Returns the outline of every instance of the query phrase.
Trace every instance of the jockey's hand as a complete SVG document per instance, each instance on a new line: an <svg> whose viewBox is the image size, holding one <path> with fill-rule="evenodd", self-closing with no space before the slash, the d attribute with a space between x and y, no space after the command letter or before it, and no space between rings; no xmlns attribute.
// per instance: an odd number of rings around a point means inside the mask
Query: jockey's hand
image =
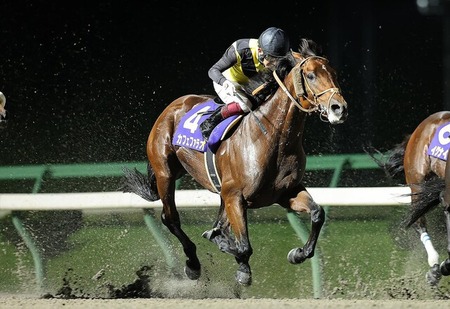
<svg viewBox="0 0 450 309"><path fill-rule="evenodd" d="M231 81L227 80L223 82L223 88L226 94L231 96L235 96L234 95L236 91L234 84Z"/></svg>

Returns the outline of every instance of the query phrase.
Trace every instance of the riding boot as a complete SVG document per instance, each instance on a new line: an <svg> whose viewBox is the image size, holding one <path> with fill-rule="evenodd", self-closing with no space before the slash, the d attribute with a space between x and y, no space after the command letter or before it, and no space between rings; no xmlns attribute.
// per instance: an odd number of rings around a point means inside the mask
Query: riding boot
<svg viewBox="0 0 450 309"><path fill-rule="evenodd" d="M207 141L212 131L221 121L225 119L222 114L222 111L223 107L217 109L212 113L210 117L200 124L200 128L205 141Z"/></svg>
<svg viewBox="0 0 450 309"><path fill-rule="evenodd" d="M244 113L240 106L237 102L233 102L215 110L212 115L201 124L200 123L200 128L202 132L203 136L206 142L208 139L210 134L216 125L217 125L223 120L231 116L235 115L239 115Z"/></svg>

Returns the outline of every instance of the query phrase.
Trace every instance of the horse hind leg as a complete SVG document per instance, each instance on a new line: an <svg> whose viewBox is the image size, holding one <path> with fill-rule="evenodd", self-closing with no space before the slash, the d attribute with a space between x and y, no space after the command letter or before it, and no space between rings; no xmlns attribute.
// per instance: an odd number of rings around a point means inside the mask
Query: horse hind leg
<svg viewBox="0 0 450 309"><path fill-rule="evenodd" d="M170 189L166 191L158 190L166 193L162 194L161 192L161 199L163 206L163 210L161 214L161 219L163 223L169 230L179 241L187 258L184 269L185 273L189 279L194 280L199 279L201 272L201 266L196 251L196 246L190 239L181 227L181 223L179 214L176 208L174 197L175 189L175 181L170 185Z"/></svg>
<svg viewBox="0 0 450 309"><path fill-rule="evenodd" d="M199 279L201 272L201 266L196 251L196 246L182 229L179 213L176 207L175 199L176 179L182 175L184 170L175 155L168 155L167 157L162 154L150 156L152 166L159 168L154 168L157 188L163 206L161 216L162 222L179 241L187 258L184 269L185 273L189 279L194 280Z"/></svg>
<svg viewBox="0 0 450 309"><path fill-rule="evenodd" d="M429 271L426 274L426 279L429 284L433 286L438 285L439 282L442 276L439 265L439 254L435 249L426 228L426 220L424 217L420 217L412 226L419 235L420 235L420 239L427 253L428 263L430 267Z"/></svg>
<svg viewBox="0 0 450 309"><path fill-rule="evenodd" d="M444 206L444 213L446 222L447 236L447 248L448 258L441 263L440 266L440 271L443 276L449 276L450 274L450 206L444 199L442 193L441 196L441 202Z"/></svg>
<svg viewBox="0 0 450 309"><path fill-rule="evenodd" d="M124 181L122 185L122 191L127 192L134 193L151 202L161 199L163 206L161 217L161 221L169 230L174 235L175 235L182 245L184 252L187 257L185 272L188 278L194 280L199 279L201 272L201 268L199 260L196 253L196 246L189 238L182 229L179 214L176 208L175 201L175 177L171 177L171 172L163 173L160 169L159 173L155 173L150 164L148 164L148 175L141 174L137 169L131 170L124 168ZM160 175L170 175L166 178Z"/></svg>

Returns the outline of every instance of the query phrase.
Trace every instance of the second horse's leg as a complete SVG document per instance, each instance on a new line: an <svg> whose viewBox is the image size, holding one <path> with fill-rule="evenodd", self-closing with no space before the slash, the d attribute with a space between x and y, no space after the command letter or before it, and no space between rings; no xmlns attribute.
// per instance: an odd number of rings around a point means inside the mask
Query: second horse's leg
<svg viewBox="0 0 450 309"><path fill-rule="evenodd" d="M447 250L448 256L446 260L442 262L440 268L441 274L445 276L449 276L450 274L450 207L448 203L442 199L441 198L441 202L444 206L445 224L447 228Z"/></svg>
<svg viewBox="0 0 450 309"><path fill-rule="evenodd" d="M412 226L417 233L418 233L427 253L428 259L428 263L430 267L429 271L426 274L426 279L430 285L437 285L442 277L439 267L439 254L435 249L426 228L426 220L424 217L420 217Z"/></svg>
<svg viewBox="0 0 450 309"><path fill-rule="evenodd" d="M448 258L440 264L440 270L443 276L450 276L450 158L446 161L445 176L445 188L440 197L441 204L444 206L444 213L446 222L447 236L447 248Z"/></svg>

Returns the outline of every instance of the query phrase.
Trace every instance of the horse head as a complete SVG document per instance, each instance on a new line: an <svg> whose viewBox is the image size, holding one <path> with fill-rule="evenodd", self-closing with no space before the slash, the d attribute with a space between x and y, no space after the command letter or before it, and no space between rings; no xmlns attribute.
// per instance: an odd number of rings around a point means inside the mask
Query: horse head
<svg viewBox="0 0 450 309"><path fill-rule="evenodd" d="M297 106L301 110L308 113L319 112L321 119L332 124L338 124L345 121L348 114L347 103L343 97L338 85L336 72L329 64L326 58L313 54L305 55L301 53L291 52L297 63L291 71L290 75L292 75L291 82L295 92L296 98L292 96L291 91L288 91L274 71L274 77L289 97Z"/></svg>
<svg viewBox="0 0 450 309"><path fill-rule="evenodd" d="M1 92L0 93L0 122L5 121L6 115L6 111L5 107L6 103L6 99L5 95Z"/></svg>

